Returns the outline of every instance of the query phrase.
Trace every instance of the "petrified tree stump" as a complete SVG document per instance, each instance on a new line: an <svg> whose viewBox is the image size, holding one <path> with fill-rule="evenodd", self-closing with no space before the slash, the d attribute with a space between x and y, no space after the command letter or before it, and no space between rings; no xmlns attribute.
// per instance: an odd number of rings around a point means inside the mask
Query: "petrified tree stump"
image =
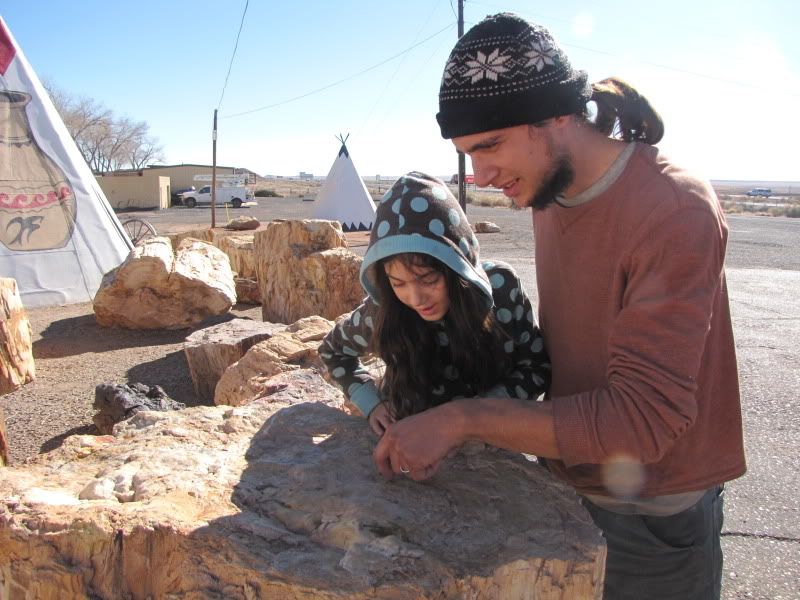
<svg viewBox="0 0 800 600"><path fill-rule="evenodd" d="M271 221L254 233L254 257L262 302L262 317L264 321L290 323L307 316L318 315L331 320L355 308L365 295L357 278L362 258L349 250L339 222L320 220Z"/></svg>
<svg viewBox="0 0 800 600"><path fill-rule="evenodd" d="M371 462L375 439L363 418L348 416L332 405L341 397L311 369L276 375L274 395L240 407L198 407L167 413L140 412L115 428L116 436L76 436L22 468L0 468L0 571L8 597L67 600L90 597L117 598L179 598L410 599L600 599L606 549L601 536L573 491L521 455L482 447L464 450L446 460L432 480L420 484L404 478L384 482Z"/></svg>
<svg viewBox="0 0 800 600"><path fill-rule="evenodd" d="M247 319L233 319L233 320L195 331L185 339L184 350L197 397L209 404L213 403L216 386L226 369L241 358L253 345L270 338L273 334L286 328L286 325L261 322Z"/></svg>
<svg viewBox="0 0 800 600"><path fill-rule="evenodd" d="M0 278L0 394L8 393L35 379L35 366L32 351L32 336L30 324L20 298L16 280L12 278Z"/></svg>

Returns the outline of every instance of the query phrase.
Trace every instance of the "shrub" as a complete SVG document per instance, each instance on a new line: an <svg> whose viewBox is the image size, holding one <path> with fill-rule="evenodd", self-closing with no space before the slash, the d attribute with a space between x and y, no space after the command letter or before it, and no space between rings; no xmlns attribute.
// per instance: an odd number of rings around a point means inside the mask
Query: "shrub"
<svg viewBox="0 0 800 600"><path fill-rule="evenodd" d="M277 192L271 189L266 189L262 188L255 191L254 196L257 197L282 197Z"/></svg>

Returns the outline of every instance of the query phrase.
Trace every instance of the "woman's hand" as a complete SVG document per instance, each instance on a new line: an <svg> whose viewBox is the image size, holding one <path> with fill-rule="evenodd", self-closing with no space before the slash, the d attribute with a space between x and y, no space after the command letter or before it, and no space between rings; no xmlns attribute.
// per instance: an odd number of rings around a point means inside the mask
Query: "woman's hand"
<svg viewBox="0 0 800 600"><path fill-rule="evenodd" d="M382 436L386 429L395 422L395 419L391 416L385 403L380 403L369 413L368 421L371 428L378 436Z"/></svg>

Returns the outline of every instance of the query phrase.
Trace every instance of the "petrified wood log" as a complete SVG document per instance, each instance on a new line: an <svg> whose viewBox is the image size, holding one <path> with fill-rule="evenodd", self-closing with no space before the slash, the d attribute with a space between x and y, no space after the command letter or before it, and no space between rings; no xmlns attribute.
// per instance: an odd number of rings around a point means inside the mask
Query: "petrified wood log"
<svg viewBox="0 0 800 600"><path fill-rule="evenodd" d="M277 332L285 329L286 325L255 321L248 319L235 319L195 331L186 338L184 350L197 397L210 405L213 401L217 384L225 370L231 365L242 358L253 345L269 338Z"/></svg>
<svg viewBox="0 0 800 600"><path fill-rule="evenodd" d="M185 409L185 405L170 398L160 386L149 386L143 383L121 384L102 383L96 386L93 407L98 411L93 417L93 421L101 435L111 434L114 425L144 410L158 411L177 410Z"/></svg>
<svg viewBox="0 0 800 600"><path fill-rule="evenodd" d="M32 351L32 337L30 324L20 298L16 280L12 278L0 278L0 394L8 393L35 379L35 366Z"/></svg>
<svg viewBox="0 0 800 600"><path fill-rule="evenodd" d="M8 597L66 600L91 597L143 599L147 598L440 599L580 599L601 597L605 551L604 542L572 490L520 455L491 449L472 449L448 458L430 482L418 483L402 478L387 482L375 471L371 456L375 441L363 418L348 416L332 405L342 397L310 370L300 370L275 376L276 394L241 407L198 407L168 413L140 412L116 428L116 436L76 436L22 468L0 468L0 577Z"/></svg>

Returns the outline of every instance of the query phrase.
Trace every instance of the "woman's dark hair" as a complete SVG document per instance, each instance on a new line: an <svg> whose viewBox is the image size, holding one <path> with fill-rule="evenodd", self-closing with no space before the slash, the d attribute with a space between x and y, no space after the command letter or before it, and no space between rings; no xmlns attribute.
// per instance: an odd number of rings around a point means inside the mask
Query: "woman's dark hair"
<svg viewBox="0 0 800 600"><path fill-rule="evenodd" d="M444 375L441 371L444 364L451 364L457 369L460 382L474 395L488 390L510 366L508 355L502 350L507 337L495 320L492 311L487 307L485 295L442 263L429 255L418 253L405 253L388 257L375 264L374 273L380 302L376 317L372 351L382 359L387 368L380 384L381 394L393 416L398 419L420 412L438 404L432 390L441 384ZM397 259L408 269L432 268L444 275L450 303L449 309L443 320L444 331L450 340L446 347L439 344L438 330L398 299L384 271L384 264ZM449 355L446 363L439 359L442 352Z"/></svg>
<svg viewBox="0 0 800 600"><path fill-rule="evenodd" d="M597 105L597 114L594 120L594 126L609 137L617 137L627 142L641 141L652 145L658 143L663 136L664 130L663 121L647 99L641 95L630 85L618 78L613 77L591 84L592 94L591 99ZM583 116L587 116L585 110Z"/></svg>

